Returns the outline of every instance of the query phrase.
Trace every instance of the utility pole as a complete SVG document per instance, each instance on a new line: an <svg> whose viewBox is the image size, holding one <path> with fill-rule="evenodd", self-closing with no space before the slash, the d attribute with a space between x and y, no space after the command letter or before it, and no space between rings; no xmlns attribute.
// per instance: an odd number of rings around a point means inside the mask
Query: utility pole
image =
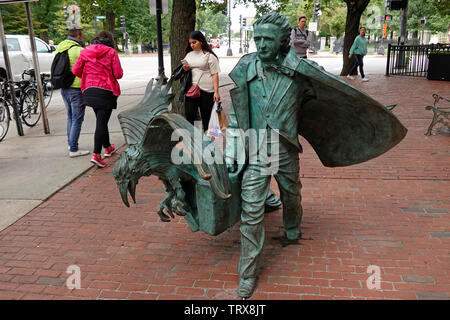
<svg viewBox="0 0 450 320"><path fill-rule="evenodd" d="M313 22L316 22L316 19L317 17L316 30L317 31L313 32L313 44L312 48L315 54L317 52L316 43L316 36L318 32L319 28L320 16L321 14L319 6L320 6L320 0L314 0L313 9Z"/></svg>
<svg viewBox="0 0 450 320"><path fill-rule="evenodd" d="M129 54L128 41L128 34L126 30L126 18L123 14L122 16L120 16L121 25L120 30L123 34L123 38L125 43L125 50L124 50L126 54Z"/></svg>
<svg viewBox="0 0 450 320"><path fill-rule="evenodd" d="M424 44L424 27L426 23L426 19L424 16L424 18L420 20L420 22L422 26L421 40L421 44Z"/></svg>
<svg viewBox="0 0 450 320"><path fill-rule="evenodd" d="M156 0L156 11L157 33L158 55L158 60L159 64L158 71L158 77L155 79L159 80L161 77L163 80L163 84L166 84L168 79L165 75L164 69L163 56L163 49L161 16L163 10L162 5L162 1L160 0Z"/></svg>
<svg viewBox="0 0 450 320"><path fill-rule="evenodd" d="M99 6L95 1L92 5L92 7L95 11L94 16L94 22L95 32L96 36L98 34L97 15L97 10Z"/></svg>
<svg viewBox="0 0 450 320"><path fill-rule="evenodd" d="M239 18L239 22L240 38L240 43L239 54L241 54L243 52L242 47L242 15L240 15Z"/></svg>
<svg viewBox="0 0 450 320"><path fill-rule="evenodd" d="M165 13L166 15L168 12L168 0L149 0L150 14L156 14L157 39L157 43L158 63L158 76L155 78L157 81L162 78L162 83L166 85L168 79L165 75L164 68L163 54L163 50L162 31L161 14Z"/></svg>
<svg viewBox="0 0 450 320"><path fill-rule="evenodd" d="M227 52L227 56L232 56L231 41L231 6L231 2L228 0L227 4L228 8L228 34L229 40L228 42L229 46Z"/></svg>
<svg viewBox="0 0 450 320"><path fill-rule="evenodd" d="M36 47L36 43L34 30L29 1L24 3L26 9L28 29L29 33L30 45L32 53L32 58L34 67L35 75L35 79L37 84L37 88L39 100L39 104L41 112L44 130L44 134L50 134L50 131L44 99L40 69ZM15 121L20 121L17 117ZM75 10L78 11L78 9L73 9L75 13ZM74 15L74 22L75 20L75 14Z"/></svg>

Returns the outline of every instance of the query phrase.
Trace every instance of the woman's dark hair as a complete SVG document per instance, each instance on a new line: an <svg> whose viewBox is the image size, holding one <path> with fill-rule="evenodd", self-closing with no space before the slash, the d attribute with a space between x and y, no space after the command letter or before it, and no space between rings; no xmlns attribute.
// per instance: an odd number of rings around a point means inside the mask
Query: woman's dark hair
<svg viewBox="0 0 450 320"><path fill-rule="evenodd" d="M202 32L198 31L192 31L189 35L189 39L195 39L195 40L200 41L203 53L204 52L206 51L213 54L217 59L217 56L213 51L211 48ZM185 55L193 50L189 43L189 41L188 39L188 43L185 49Z"/></svg>
<svg viewBox="0 0 450 320"><path fill-rule="evenodd" d="M115 42L112 33L108 31L101 31L101 32L97 34L95 38L92 39L91 43L94 44L101 44L106 45L110 47L115 48Z"/></svg>

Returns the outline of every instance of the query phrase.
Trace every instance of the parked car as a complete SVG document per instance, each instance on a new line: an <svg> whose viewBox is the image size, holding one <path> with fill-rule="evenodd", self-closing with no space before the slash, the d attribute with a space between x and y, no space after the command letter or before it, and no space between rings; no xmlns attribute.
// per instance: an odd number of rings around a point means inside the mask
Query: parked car
<svg viewBox="0 0 450 320"><path fill-rule="evenodd" d="M11 65L11 69L14 81L19 81L24 70L34 68L31 49L29 35L6 35L6 42ZM41 72L50 73L52 63L54 56L55 47L50 46L40 39L36 37L35 40L40 70ZM6 78L6 68L2 50L0 49L0 77Z"/></svg>
<svg viewBox="0 0 450 320"><path fill-rule="evenodd" d="M220 48L220 42L218 38L214 37L215 38L211 38L210 44L212 48Z"/></svg>

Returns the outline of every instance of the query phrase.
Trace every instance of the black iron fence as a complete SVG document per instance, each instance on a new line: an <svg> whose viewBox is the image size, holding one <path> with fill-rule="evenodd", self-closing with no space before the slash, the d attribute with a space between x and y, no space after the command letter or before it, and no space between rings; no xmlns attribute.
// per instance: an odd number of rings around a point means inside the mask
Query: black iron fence
<svg viewBox="0 0 450 320"><path fill-rule="evenodd" d="M429 65L429 54L436 54L445 53L450 54L450 44L411 45L395 45L389 44L388 48L386 68L386 76L393 75L415 76L420 77L426 77Z"/></svg>

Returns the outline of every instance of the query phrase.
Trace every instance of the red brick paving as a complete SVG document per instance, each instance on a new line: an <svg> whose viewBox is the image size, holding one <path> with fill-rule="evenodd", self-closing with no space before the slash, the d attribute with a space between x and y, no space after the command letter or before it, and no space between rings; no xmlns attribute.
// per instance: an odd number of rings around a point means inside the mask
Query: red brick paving
<svg viewBox="0 0 450 320"><path fill-rule="evenodd" d="M450 97L450 83L416 78L373 76L368 83L353 82L384 104L399 103L394 112L409 130L405 139L392 150L382 156L362 164L344 168L324 168L306 141L302 140L305 151L300 157L304 215L303 224L304 238L300 245L283 248L272 237L279 235L282 225L281 210L266 215L267 235L261 277L253 299L450 299L450 218L450 171L449 167L450 137L442 135L424 136L433 114L424 107L432 102L431 94L437 92ZM46 202L0 233L0 299L236 299L237 265L240 250L238 225L215 237L200 232L192 233L182 217L169 223L161 222L155 212L164 195L163 186L156 177L142 178L137 188L138 203L127 209L122 203L111 173L112 167L102 169L93 168L57 193ZM370 290L367 286L367 267L375 264L381 269L381 290ZM81 268L81 289L68 289L65 284L69 274L65 272L71 264ZM108 161L112 163L118 158L116 154ZM224 100L230 99L223 93Z"/></svg>

